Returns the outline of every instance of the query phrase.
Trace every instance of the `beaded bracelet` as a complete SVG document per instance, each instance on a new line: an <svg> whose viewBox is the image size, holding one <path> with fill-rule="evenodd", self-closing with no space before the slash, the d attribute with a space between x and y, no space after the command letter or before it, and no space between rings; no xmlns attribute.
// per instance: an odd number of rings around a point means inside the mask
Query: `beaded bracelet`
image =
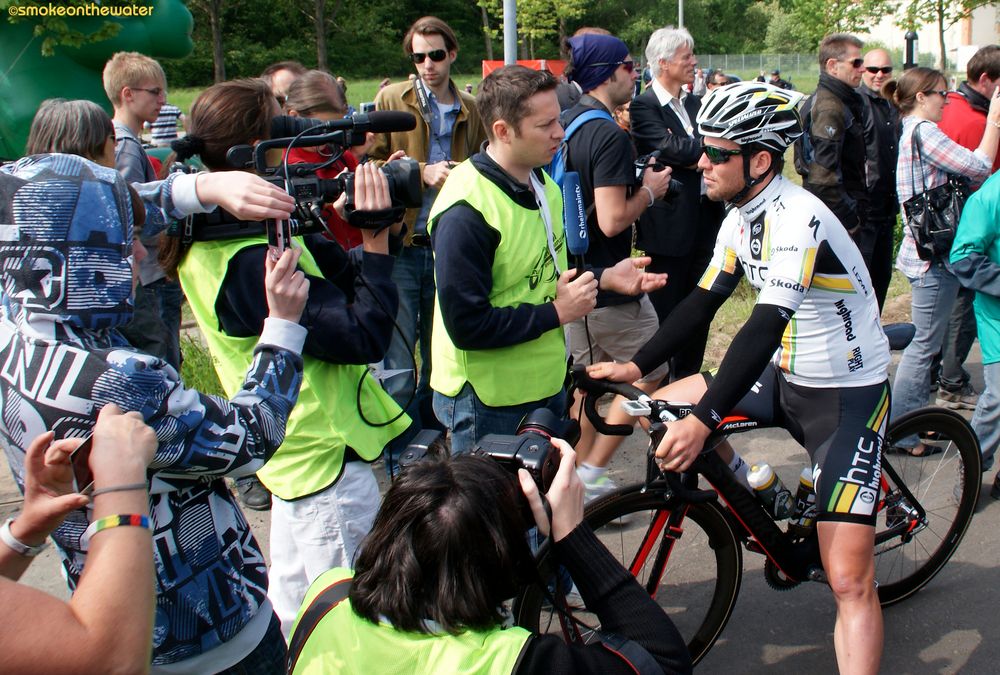
<svg viewBox="0 0 1000 675"><path fill-rule="evenodd" d="M148 516L137 514L120 514L103 517L92 522L85 531L81 538L81 544L86 546L94 535L102 531L116 527L125 526L140 527L146 529L150 529L150 522Z"/></svg>

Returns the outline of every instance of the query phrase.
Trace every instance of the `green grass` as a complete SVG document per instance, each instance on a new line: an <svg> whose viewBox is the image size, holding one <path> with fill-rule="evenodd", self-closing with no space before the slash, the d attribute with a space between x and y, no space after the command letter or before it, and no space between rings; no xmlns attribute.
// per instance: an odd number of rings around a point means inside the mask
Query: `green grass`
<svg viewBox="0 0 1000 675"><path fill-rule="evenodd" d="M201 341L186 335L181 336L181 349L183 357L181 376L186 387L204 393L225 396L223 389L215 370L209 350Z"/></svg>

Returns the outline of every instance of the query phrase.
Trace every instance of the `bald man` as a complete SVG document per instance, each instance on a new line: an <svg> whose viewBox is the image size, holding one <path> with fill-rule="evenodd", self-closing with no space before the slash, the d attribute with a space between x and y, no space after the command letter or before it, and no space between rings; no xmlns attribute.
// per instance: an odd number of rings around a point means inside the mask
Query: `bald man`
<svg viewBox="0 0 1000 675"><path fill-rule="evenodd" d="M884 49L872 49L865 54L862 81L857 90L870 110L876 135L875 142L876 154L868 160L876 164L878 179L871 191L868 218L858 243L866 260L870 261L869 268L880 311L883 307L891 277L892 267L893 235L898 205L896 190L896 164L898 151L899 119L897 109L881 95L882 86L892 78L893 66L891 56Z"/></svg>

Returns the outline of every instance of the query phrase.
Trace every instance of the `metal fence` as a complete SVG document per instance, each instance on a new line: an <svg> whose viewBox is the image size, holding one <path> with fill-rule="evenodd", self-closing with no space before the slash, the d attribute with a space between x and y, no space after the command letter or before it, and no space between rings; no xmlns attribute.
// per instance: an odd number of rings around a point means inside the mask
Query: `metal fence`
<svg viewBox="0 0 1000 675"><path fill-rule="evenodd" d="M762 71L767 74L776 69L780 70L783 75L797 73L803 75L811 74L818 77L819 68L816 54L718 54L716 55L698 55L699 66L705 70L720 69L727 73L746 74L756 74Z"/></svg>

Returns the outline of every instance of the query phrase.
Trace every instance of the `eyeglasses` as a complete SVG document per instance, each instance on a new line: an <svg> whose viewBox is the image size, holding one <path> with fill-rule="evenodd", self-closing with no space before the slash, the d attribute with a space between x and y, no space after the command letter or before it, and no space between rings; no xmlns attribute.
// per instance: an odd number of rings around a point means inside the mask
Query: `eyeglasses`
<svg viewBox="0 0 1000 675"><path fill-rule="evenodd" d="M857 69L862 67L864 62L863 59L859 57L849 61L844 59L840 59L841 62L850 63L853 68Z"/></svg>
<svg viewBox="0 0 1000 675"><path fill-rule="evenodd" d="M701 149L708 159L711 164L716 165L725 164L731 157L742 154L742 149L727 149L702 143Z"/></svg>
<svg viewBox="0 0 1000 675"><path fill-rule="evenodd" d="M926 94L924 95L931 94L937 94L941 96L946 98L948 94L948 90L928 90L922 93Z"/></svg>
<svg viewBox="0 0 1000 675"><path fill-rule="evenodd" d="M627 61L611 62L604 62L588 64L587 67L622 66L625 68L626 72L631 73L634 71L635 67L634 61L628 60Z"/></svg>
<svg viewBox="0 0 1000 675"><path fill-rule="evenodd" d="M888 74L892 73L894 67L890 66L879 67L877 66L866 66L866 71L871 74L878 74L876 73Z"/></svg>
<svg viewBox="0 0 1000 675"><path fill-rule="evenodd" d="M160 87L152 88L130 87L134 91L143 91L149 93L158 98L161 94L165 94L165 89Z"/></svg>
<svg viewBox="0 0 1000 675"><path fill-rule="evenodd" d="M422 64L428 56L433 62L440 62L446 59L447 55L447 51L444 49L438 49L425 53L415 52L411 53L411 58L414 64Z"/></svg>

